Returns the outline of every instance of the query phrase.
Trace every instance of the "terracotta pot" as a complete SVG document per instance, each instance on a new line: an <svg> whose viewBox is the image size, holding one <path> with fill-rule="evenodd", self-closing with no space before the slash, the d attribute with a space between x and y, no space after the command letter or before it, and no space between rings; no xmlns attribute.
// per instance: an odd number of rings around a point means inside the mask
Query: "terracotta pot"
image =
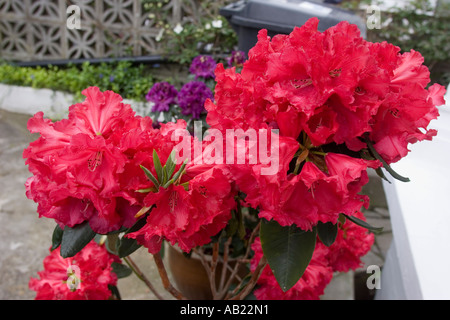
<svg viewBox="0 0 450 320"><path fill-rule="evenodd" d="M181 250L176 247L168 246L166 250L167 255L168 267L172 275L176 288L187 298L193 300L209 300L213 298L207 273L198 255L193 252L189 258L183 254ZM218 262L216 269L216 286L219 287L222 269L222 263ZM240 277L244 277L248 273L244 264L238 273ZM228 263L233 269L237 260L234 259L230 259ZM232 272L227 271L228 275ZM212 259L209 255L207 258Z"/></svg>

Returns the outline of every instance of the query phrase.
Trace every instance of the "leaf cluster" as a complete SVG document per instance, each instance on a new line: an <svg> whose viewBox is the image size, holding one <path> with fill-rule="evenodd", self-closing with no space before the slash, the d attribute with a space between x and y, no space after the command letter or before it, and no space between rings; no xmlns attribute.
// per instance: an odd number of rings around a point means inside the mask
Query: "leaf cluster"
<svg viewBox="0 0 450 320"><path fill-rule="evenodd" d="M99 87L101 91L111 90L119 94L124 98L139 101L145 101L145 95L151 87L155 81L150 67L143 64L136 65L129 61L117 61L117 62L93 64L94 63L85 62L80 65L70 64L66 66L46 65L48 66L25 67L7 63L0 64L0 83L23 86L29 86L35 88L48 88L73 94L78 101L82 99L81 91L90 86L95 85Z"/></svg>

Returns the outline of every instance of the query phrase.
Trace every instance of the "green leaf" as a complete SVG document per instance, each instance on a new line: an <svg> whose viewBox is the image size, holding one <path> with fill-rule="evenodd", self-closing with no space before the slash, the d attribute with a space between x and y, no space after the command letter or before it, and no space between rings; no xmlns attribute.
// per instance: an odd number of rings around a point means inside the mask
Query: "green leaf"
<svg viewBox="0 0 450 320"><path fill-rule="evenodd" d="M354 223L375 233L378 233L382 231L383 229L383 227L374 227L362 220L353 216L344 215L345 217Z"/></svg>
<svg viewBox="0 0 450 320"><path fill-rule="evenodd" d="M124 278L128 276L132 273L132 270L127 266L121 263L115 262L114 261L111 265L113 270L112 271L117 275L118 279Z"/></svg>
<svg viewBox="0 0 450 320"><path fill-rule="evenodd" d="M153 151L153 161L154 167L156 171L158 179L158 181L162 182L163 176L163 169L158 155L155 149Z"/></svg>
<svg viewBox="0 0 450 320"><path fill-rule="evenodd" d="M391 176L400 181L405 182L409 182L410 180L409 178L401 176L390 167L384 160L376 150L373 146L372 142L366 137L365 136L365 141L372 155L383 164L383 168L387 170Z"/></svg>
<svg viewBox="0 0 450 320"><path fill-rule="evenodd" d="M51 249L52 251L59 247L61 243L63 234L63 228L62 230L58 224L57 224L54 229L52 236L52 245Z"/></svg>
<svg viewBox="0 0 450 320"><path fill-rule="evenodd" d="M169 156L167 160L165 165L166 169L167 177L168 181L170 179L173 173L176 166L175 157L175 150L173 150Z"/></svg>
<svg viewBox="0 0 450 320"><path fill-rule="evenodd" d="M136 239L122 237L120 241L118 251L118 256L121 258L127 257L141 247L141 245L137 243Z"/></svg>
<svg viewBox="0 0 450 320"><path fill-rule="evenodd" d="M136 190L136 192L141 193L148 193L156 190L152 187L148 188L147 188Z"/></svg>
<svg viewBox="0 0 450 320"><path fill-rule="evenodd" d="M167 183L168 178L167 174L166 165L164 165L164 167L162 169L162 174L161 185L165 185L166 181Z"/></svg>
<svg viewBox="0 0 450 320"><path fill-rule="evenodd" d="M119 300L121 300L121 296L119 291L117 287L117 286L112 285L108 284L108 288L115 297Z"/></svg>
<svg viewBox="0 0 450 320"><path fill-rule="evenodd" d="M315 228L311 231L304 231L294 225L284 227L279 225L277 222L273 220L269 222L263 222L261 225L260 235L263 252L276 279L282 290L285 292L295 285L302 276L310 261L315 248L317 232Z"/></svg>
<svg viewBox="0 0 450 320"><path fill-rule="evenodd" d="M118 255L121 259L131 254L141 247L142 246L137 243L136 239L128 238L124 236L118 241ZM139 230L140 229L145 225L147 215L145 215L145 216L139 219L133 226L129 228L125 234L125 235Z"/></svg>
<svg viewBox="0 0 450 320"><path fill-rule="evenodd" d="M185 159L185 160L178 171L176 172L171 180L176 181L181 175L184 171L186 165L188 161L188 159Z"/></svg>
<svg viewBox="0 0 450 320"><path fill-rule="evenodd" d="M173 183L183 174L184 170L185 167L188 161L187 158L183 163L178 171L173 175L172 179L168 180L163 186L163 188L167 188L168 187Z"/></svg>
<svg viewBox="0 0 450 320"><path fill-rule="evenodd" d="M325 223L319 222L317 226L317 230L319 238L323 244L327 246L328 247L332 245L336 239L338 231L338 227L337 223L335 224L328 222Z"/></svg>
<svg viewBox="0 0 450 320"><path fill-rule="evenodd" d="M378 168L374 170L376 171L376 172L379 177L383 179L389 183L391 183L387 178L381 168Z"/></svg>
<svg viewBox="0 0 450 320"><path fill-rule="evenodd" d="M63 258L72 257L80 251L95 237L96 233L92 230L87 221L86 221L72 228L66 226L62 236L60 253Z"/></svg>
<svg viewBox="0 0 450 320"><path fill-rule="evenodd" d="M141 165L140 166L142 170L143 170L147 177L148 178L152 181L156 188L160 187L159 186L159 182L158 181L151 172L150 170L145 167Z"/></svg>
<svg viewBox="0 0 450 320"><path fill-rule="evenodd" d="M162 187L165 189L169 187L174 181L174 179L171 179L165 183Z"/></svg>

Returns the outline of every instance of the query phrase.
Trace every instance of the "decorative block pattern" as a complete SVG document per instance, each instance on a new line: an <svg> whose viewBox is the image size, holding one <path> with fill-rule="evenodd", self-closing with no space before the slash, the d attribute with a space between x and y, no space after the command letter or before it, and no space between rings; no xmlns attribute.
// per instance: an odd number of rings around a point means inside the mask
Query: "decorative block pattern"
<svg viewBox="0 0 450 320"><path fill-rule="evenodd" d="M154 55L161 53L161 44L155 40L160 30L150 18L148 12L144 12L141 0L0 0L0 58L13 61L32 61L113 57ZM198 21L201 14L207 15L211 12L203 12L199 1L191 0L171 0L163 6L167 13L167 24L175 26L178 22L187 21ZM71 29L67 27L67 20L75 17L75 12L66 11L71 4L79 7L80 17L80 28Z"/></svg>

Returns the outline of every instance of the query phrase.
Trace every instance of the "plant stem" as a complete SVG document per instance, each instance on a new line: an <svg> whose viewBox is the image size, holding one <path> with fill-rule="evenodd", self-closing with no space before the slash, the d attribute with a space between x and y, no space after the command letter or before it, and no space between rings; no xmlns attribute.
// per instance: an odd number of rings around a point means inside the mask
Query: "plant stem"
<svg viewBox="0 0 450 320"><path fill-rule="evenodd" d="M267 264L267 261L264 255L259 262L257 267L252 274L252 276L248 283L243 289L240 293L235 296L230 298L230 300L241 300L245 298L252 291L258 280L262 272Z"/></svg>
<svg viewBox="0 0 450 320"><path fill-rule="evenodd" d="M140 280L144 282L147 286L159 300L164 300L164 299L156 290L148 279L131 258L130 256L122 258L124 259L124 260Z"/></svg>
<svg viewBox="0 0 450 320"><path fill-rule="evenodd" d="M258 224L252 232L249 239L247 249L245 254L244 257L237 262L231 275L228 280L227 285L226 283L226 288L229 288L233 279L238 272L240 267L242 263L249 263L248 259L251 249L251 245L258 234L260 228L261 222L258 223ZM235 295L242 286L243 282L243 278L233 291L227 295L225 299L230 299L231 296ZM258 277L259 279L259 274Z"/></svg>
<svg viewBox="0 0 450 320"><path fill-rule="evenodd" d="M310 151L311 153L317 155L322 156L326 156L327 154L326 152L318 151Z"/></svg>
<svg viewBox="0 0 450 320"><path fill-rule="evenodd" d="M229 289L227 288L228 287L224 288L224 284L228 268L228 263L229 249L232 239L230 236L226 241L224 249L223 261L222 270L219 287L221 291Z"/></svg>
<svg viewBox="0 0 450 320"><path fill-rule="evenodd" d="M160 254L158 253L152 255L157 266L164 288L176 298L176 299L181 300L186 300L186 299L171 283L169 279L163 262Z"/></svg>
<svg viewBox="0 0 450 320"><path fill-rule="evenodd" d="M208 273L210 277L210 285L213 296L214 298L217 293L216 282L216 280L215 282L217 264L219 253L219 244L218 242L213 244L213 250L211 263L210 268L210 272L208 272Z"/></svg>

